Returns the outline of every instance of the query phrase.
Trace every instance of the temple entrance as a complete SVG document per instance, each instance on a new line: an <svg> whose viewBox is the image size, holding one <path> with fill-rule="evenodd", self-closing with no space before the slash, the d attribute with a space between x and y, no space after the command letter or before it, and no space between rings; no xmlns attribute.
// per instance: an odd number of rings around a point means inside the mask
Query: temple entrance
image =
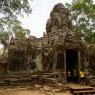
<svg viewBox="0 0 95 95"><path fill-rule="evenodd" d="M66 52L66 74L67 82L78 82L79 77L77 76L79 76L78 69L78 51L76 50L71 49L67 49Z"/></svg>

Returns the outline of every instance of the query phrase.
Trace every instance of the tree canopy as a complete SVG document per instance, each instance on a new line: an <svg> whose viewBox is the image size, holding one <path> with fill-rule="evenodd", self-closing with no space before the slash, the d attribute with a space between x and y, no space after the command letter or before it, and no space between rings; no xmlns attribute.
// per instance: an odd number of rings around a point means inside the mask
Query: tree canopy
<svg viewBox="0 0 95 95"><path fill-rule="evenodd" d="M21 22L16 19L10 19L12 18L9 19L5 17L2 17L0 20L0 42L4 47L4 54L7 48L11 37L13 37L19 39L23 39L29 36L30 32L30 30L26 29L21 26Z"/></svg>
<svg viewBox="0 0 95 95"><path fill-rule="evenodd" d="M21 14L22 16L23 13L27 13L27 14L31 13L31 8L29 2L29 0L0 0L0 13L3 14L3 15L9 17L7 16L11 17L9 16L13 17L11 16L17 16L15 15Z"/></svg>
<svg viewBox="0 0 95 95"><path fill-rule="evenodd" d="M70 13L71 13L70 17L72 22L72 31L74 31L79 37L80 38L84 40L89 43L95 43L95 5L93 1L94 0L73 0L71 4L66 4L68 9L69 9Z"/></svg>
<svg viewBox="0 0 95 95"><path fill-rule="evenodd" d="M19 15L23 16L23 14L30 14L31 12L31 8L29 2L29 0L0 0L0 45L1 43L4 47L4 54L6 50L9 43L9 41L12 36L19 39L22 39L28 36L30 32L30 30L26 29L21 26L21 22L17 19L18 14Z"/></svg>

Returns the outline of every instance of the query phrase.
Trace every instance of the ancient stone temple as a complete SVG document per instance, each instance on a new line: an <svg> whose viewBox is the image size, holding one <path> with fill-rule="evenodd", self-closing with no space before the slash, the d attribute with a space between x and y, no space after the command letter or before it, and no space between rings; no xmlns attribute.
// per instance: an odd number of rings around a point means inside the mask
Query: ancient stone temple
<svg viewBox="0 0 95 95"><path fill-rule="evenodd" d="M46 27L46 33L44 33L43 37L39 38L32 36L26 39L22 40L12 38L10 42L9 49L9 58L8 69L8 73L15 72L26 72L31 74L34 72L40 72L57 73L61 73L64 78L65 81L70 81L67 79L70 79L72 77L76 78L77 81L79 77L79 69L85 66L85 54L86 46L84 42L76 36L74 32L71 31L71 23L69 18L69 14L67 10L64 6L64 5L60 3L56 5L55 5L53 9L50 14L50 18L47 20ZM69 76L70 75L72 76Z"/></svg>

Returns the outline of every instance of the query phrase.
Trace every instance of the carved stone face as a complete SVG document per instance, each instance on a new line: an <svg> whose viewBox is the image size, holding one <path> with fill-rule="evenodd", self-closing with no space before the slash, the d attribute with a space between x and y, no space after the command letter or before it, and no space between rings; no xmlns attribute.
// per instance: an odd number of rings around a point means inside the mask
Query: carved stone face
<svg viewBox="0 0 95 95"><path fill-rule="evenodd" d="M66 10L63 4L60 3L56 5L55 6L53 10L59 13L62 13L62 15L65 11Z"/></svg>
<svg viewBox="0 0 95 95"><path fill-rule="evenodd" d="M48 21L47 20L46 29L47 34L48 33L52 32L53 34L56 30L56 32L60 30L68 30L64 28L67 28L69 24L69 17L67 9L65 8L63 4L59 3L60 4L55 5L51 13L50 12L50 17ZM62 31L65 32L67 31Z"/></svg>

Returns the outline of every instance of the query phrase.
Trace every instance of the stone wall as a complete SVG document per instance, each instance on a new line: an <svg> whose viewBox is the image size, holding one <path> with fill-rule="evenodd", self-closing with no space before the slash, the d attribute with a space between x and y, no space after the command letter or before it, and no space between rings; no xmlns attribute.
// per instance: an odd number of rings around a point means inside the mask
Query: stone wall
<svg viewBox="0 0 95 95"><path fill-rule="evenodd" d="M7 74L7 67L8 63L7 59L1 58L0 59L0 76Z"/></svg>

